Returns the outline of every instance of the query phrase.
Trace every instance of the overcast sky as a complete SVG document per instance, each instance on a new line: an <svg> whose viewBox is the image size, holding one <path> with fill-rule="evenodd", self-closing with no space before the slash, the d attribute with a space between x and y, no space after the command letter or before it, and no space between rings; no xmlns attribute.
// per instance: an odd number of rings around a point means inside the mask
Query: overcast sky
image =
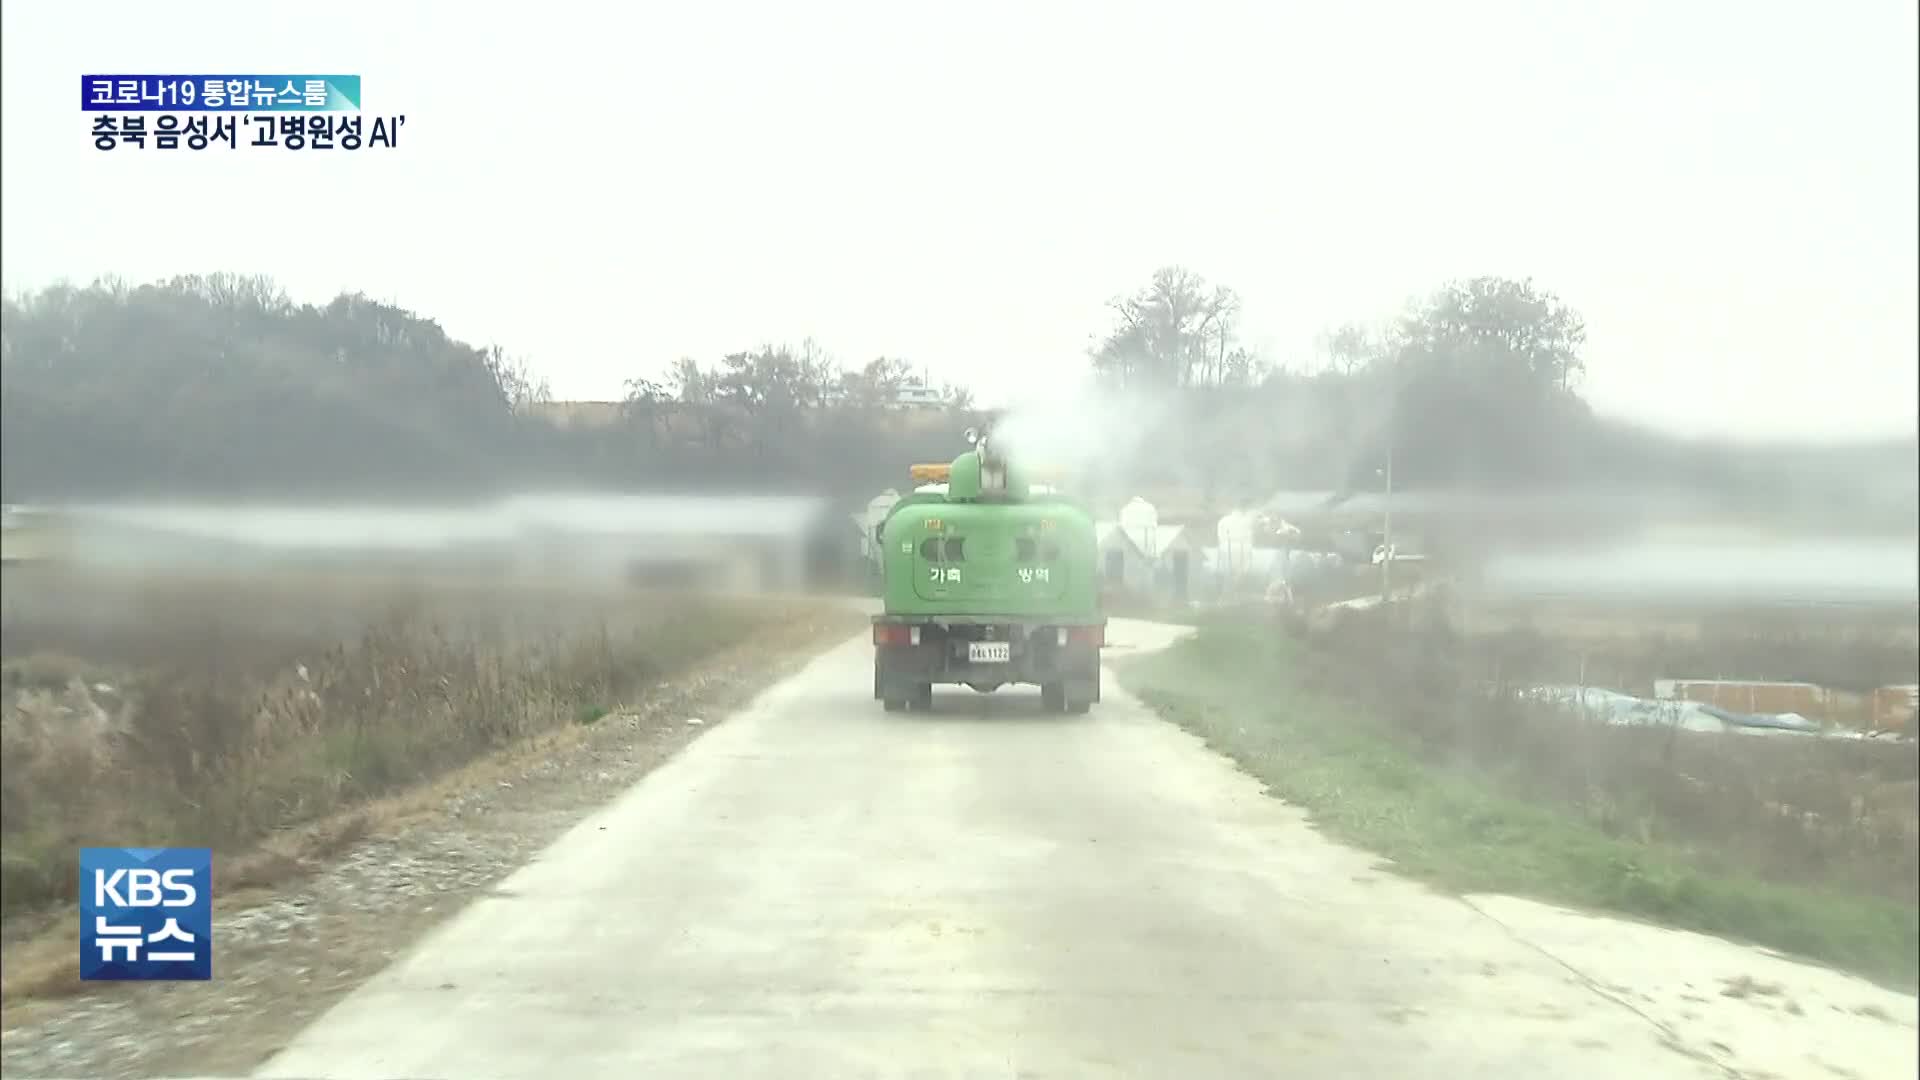
<svg viewBox="0 0 1920 1080"><path fill-rule="evenodd" d="M1708 433L1849 434L1914 430L1917 386L1917 32L1914 0L1432 3L829 3L119 3L7 0L3 10L3 271L9 290L117 273L137 281L217 269L271 274L299 301L356 289L434 317L458 337L524 354L564 398L613 398L626 377L768 341L814 339L846 361L898 354L997 400L1069 385L1106 318L1102 303L1175 261L1243 294L1249 342L1273 360L1309 363L1316 333L1343 320L1385 318L1451 276L1531 276L1584 312L1590 327L1588 396L1602 409ZM361 74L363 114L408 116L396 150L95 151L77 101L79 75L123 72Z"/></svg>

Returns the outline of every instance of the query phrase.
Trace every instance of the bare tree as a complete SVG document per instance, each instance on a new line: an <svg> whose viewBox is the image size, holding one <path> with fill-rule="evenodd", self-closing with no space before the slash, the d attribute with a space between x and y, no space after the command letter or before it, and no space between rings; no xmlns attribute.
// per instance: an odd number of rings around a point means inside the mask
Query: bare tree
<svg viewBox="0 0 1920 1080"><path fill-rule="evenodd" d="M1149 284L1134 295L1109 301L1118 319L1106 338L1090 352L1094 370L1119 386L1147 386L1167 388L1223 385L1248 376L1253 363L1249 354L1233 347L1234 327L1240 312L1240 299L1226 287L1211 287L1194 272L1176 266L1159 269Z"/></svg>
<svg viewBox="0 0 1920 1080"><path fill-rule="evenodd" d="M503 348L495 344L484 351L484 366L496 382L510 411L517 415L524 415L535 405L550 403L553 399L548 380L543 376L535 376L524 356L507 356Z"/></svg>

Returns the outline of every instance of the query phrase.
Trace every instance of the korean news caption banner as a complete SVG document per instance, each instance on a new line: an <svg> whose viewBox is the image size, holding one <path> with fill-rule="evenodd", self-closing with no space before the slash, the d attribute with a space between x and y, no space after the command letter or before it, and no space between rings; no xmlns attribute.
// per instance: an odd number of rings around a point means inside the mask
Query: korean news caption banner
<svg viewBox="0 0 1920 1080"><path fill-rule="evenodd" d="M82 113L93 114L90 134L97 149L105 151L124 146L143 149L199 151L218 146L278 147L290 150L350 150L395 147L406 115L362 116L360 75L97 75L81 76Z"/></svg>
<svg viewBox="0 0 1920 1080"><path fill-rule="evenodd" d="M212 976L212 873L210 848L84 848L80 850L80 976L84 980L209 980Z"/></svg>

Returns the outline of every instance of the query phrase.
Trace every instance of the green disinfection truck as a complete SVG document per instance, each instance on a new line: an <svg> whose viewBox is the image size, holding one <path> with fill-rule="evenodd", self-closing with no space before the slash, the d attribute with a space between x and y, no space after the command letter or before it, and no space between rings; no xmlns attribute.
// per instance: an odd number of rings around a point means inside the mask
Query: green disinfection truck
<svg viewBox="0 0 1920 1080"><path fill-rule="evenodd" d="M1100 655L1107 627L1100 601L1094 520L1083 506L1046 486L1031 484L1021 465L995 445L993 433L967 431L972 449L946 464L912 466L913 492L896 503L875 529L882 573L883 612L873 617L874 695L890 711L931 709L934 684L963 684L983 694L1009 684L1037 684L1045 710L1084 713L1101 698Z"/></svg>

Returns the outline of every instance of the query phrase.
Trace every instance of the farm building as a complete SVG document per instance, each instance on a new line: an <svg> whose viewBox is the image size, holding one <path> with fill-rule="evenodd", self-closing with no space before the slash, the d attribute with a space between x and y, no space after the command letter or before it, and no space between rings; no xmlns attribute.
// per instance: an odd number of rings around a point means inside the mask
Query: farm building
<svg viewBox="0 0 1920 1080"><path fill-rule="evenodd" d="M1739 680L1696 680L1662 679L1655 682L1656 699L1692 701L1746 714L1777 714L1792 713L1805 716L1824 716L1829 709L1829 691L1812 683Z"/></svg>
<svg viewBox="0 0 1920 1080"><path fill-rule="evenodd" d="M877 550L876 530L902 497L895 489L887 489L869 501L864 511L855 512L852 516L860 541L860 550L864 559L875 562L880 558Z"/></svg>
<svg viewBox="0 0 1920 1080"><path fill-rule="evenodd" d="M1156 509L1143 499L1135 498L1121 509L1118 521L1097 523L1096 532L1102 580L1106 587L1142 596L1156 596L1183 603L1193 595L1199 560L1195 543L1185 525L1160 523Z"/></svg>
<svg viewBox="0 0 1920 1080"><path fill-rule="evenodd" d="M1178 524L1157 527L1154 553L1155 557L1156 591L1177 603L1183 603L1191 599L1195 591L1196 549L1190 537L1190 530Z"/></svg>
<svg viewBox="0 0 1920 1080"><path fill-rule="evenodd" d="M1920 685L1908 684L1877 688L1870 697L1870 726L1872 730L1902 732L1911 735L1915 733L1916 712L1920 712Z"/></svg>
<svg viewBox="0 0 1920 1080"><path fill-rule="evenodd" d="M1096 540L1100 562L1100 577L1105 588L1145 594L1150 591L1153 580L1153 564L1145 552L1117 522L1101 522L1096 525Z"/></svg>
<svg viewBox="0 0 1920 1080"><path fill-rule="evenodd" d="M1199 551L1200 574L1217 592L1262 594L1272 582L1284 580L1284 552L1271 548L1236 549L1231 547L1211 546Z"/></svg>
<svg viewBox="0 0 1920 1080"><path fill-rule="evenodd" d="M1216 524L1216 542L1208 570L1208 574L1224 585L1249 576L1253 572L1252 562L1256 546L1257 521L1253 514L1238 511L1222 516Z"/></svg>
<svg viewBox="0 0 1920 1080"><path fill-rule="evenodd" d="M1308 582L1341 572L1347 562L1339 554L1299 549L1290 546L1302 536L1300 528L1272 515L1249 511L1234 511L1215 520L1209 538L1206 525L1163 522L1155 505L1142 498L1133 498L1120 511L1119 520L1100 522L1097 531L1102 581L1111 589L1178 602L1235 595L1266 596L1297 578Z"/></svg>
<svg viewBox="0 0 1920 1080"><path fill-rule="evenodd" d="M1664 679L1655 681L1655 699L1690 701L1742 714L1774 715L1792 714L1848 728L1877 732L1912 734L1920 688L1913 685L1884 686L1866 693L1834 689L1810 683L1749 680L1686 680Z"/></svg>

